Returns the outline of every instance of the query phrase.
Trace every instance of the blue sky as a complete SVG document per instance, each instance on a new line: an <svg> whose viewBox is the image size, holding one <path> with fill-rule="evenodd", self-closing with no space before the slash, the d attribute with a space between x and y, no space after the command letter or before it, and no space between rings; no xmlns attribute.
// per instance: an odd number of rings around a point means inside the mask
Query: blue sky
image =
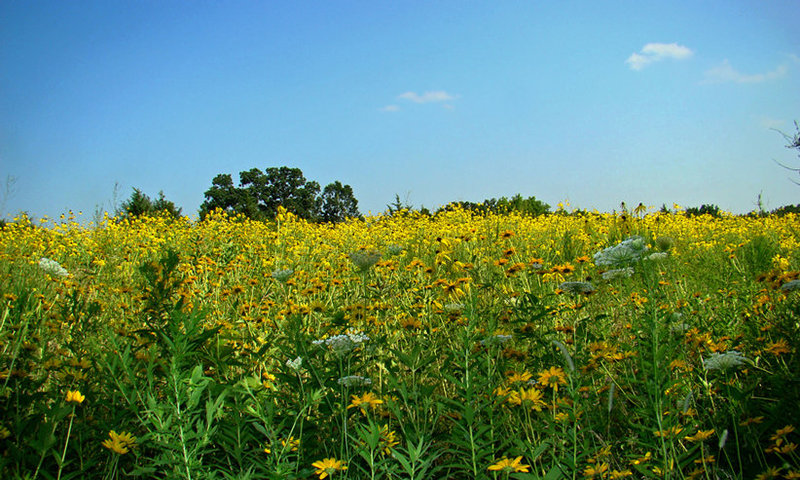
<svg viewBox="0 0 800 480"><path fill-rule="evenodd" d="M612 211L623 201L629 204L698 206L710 202L736 214L753 210L759 192L767 209L800 202L800 188L775 161L800 166L800 160L775 129L794 134L794 120L800 121L800 1L779 1L551 2L391 1L37 1L5 0L0 6L0 180L14 179L2 198L5 217L24 210L37 217L58 215L70 209L91 217L98 207L109 209L117 182L120 202L136 187L153 197L161 190L189 215L195 215L215 174L284 165L298 168L322 185L337 180L352 186L362 211L381 212L397 193L409 203L433 209L454 199L474 201L520 193L554 205L566 199L572 207Z"/></svg>

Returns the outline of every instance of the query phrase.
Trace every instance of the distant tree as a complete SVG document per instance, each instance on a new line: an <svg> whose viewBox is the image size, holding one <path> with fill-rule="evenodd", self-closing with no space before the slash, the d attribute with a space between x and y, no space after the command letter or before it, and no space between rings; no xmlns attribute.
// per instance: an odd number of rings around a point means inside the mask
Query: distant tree
<svg viewBox="0 0 800 480"><path fill-rule="evenodd" d="M402 212L407 211L411 211L414 207L409 203L407 198L406 201L401 200L400 196L396 192L395 196L395 200L391 203L387 205L387 210L389 215L394 216Z"/></svg>
<svg viewBox="0 0 800 480"><path fill-rule="evenodd" d="M794 123L796 129L796 133L794 135L790 135L780 131L778 131L788 142L785 148L794 149L798 151L798 157L800 157L800 125L796 120ZM776 161L779 165L786 169L800 174L800 167L792 167L781 163ZM800 185L800 183L794 180L790 180L794 183Z"/></svg>
<svg viewBox="0 0 800 480"><path fill-rule="evenodd" d="M319 207L317 196L320 191L320 185L315 181L307 181L299 168L291 168L283 166L278 168L266 168L266 175L242 177L242 185L246 186L251 180L257 188L258 207L269 218L275 218L279 205L303 219L314 220L318 217ZM255 172L260 173L256 168L247 173Z"/></svg>
<svg viewBox="0 0 800 480"><path fill-rule="evenodd" d="M516 194L510 199L503 197L496 202L497 208L499 210L513 211L534 216L542 215L549 212L551 206L538 200L533 196L524 199L521 194Z"/></svg>
<svg viewBox="0 0 800 480"><path fill-rule="evenodd" d="M357 216L357 202L349 185L343 185L338 181L326 187L327 193L320 194L320 185L315 181L308 181L299 168L284 167L269 167L263 172L256 167L239 173L239 187L235 186L230 174L218 174L212 182L212 186L205 193L205 199L200 209L201 219L214 210L219 208L229 213L243 214L249 218L259 220L274 219L280 206L301 218L313 221L324 219L323 206L328 202L328 218L342 219L348 216ZM336 205L340 207L338 211Z"/></svg>
<svg viewBox="0 0 800 480"><path fill-rule="evenodd" d="M800 215L800 203L795 205L786 205L778 208L770 212L770 214L775 215L781 217L791 213L798 215Z"/></svg>
<svg viewBox="0 0 800 480"><path fill-rule="evenodd" d="M122 214L125 218L134 218L146 215L153 215L164 214L176 218L181 216L181 209L176 207L174 203L165 198L163 191L160 191L158 198L154 201L152 200L138 188L134 188L131 197L122 203L118 214Z"/></svg>
<svg viewBox="0 0 800 480"><path fill-rule="evenodd" d="M524 199L519 193L510 198L504 197L487 199L480 203L475 203L466 201L452 202L437 210L437 212L453 210L455 208L459 208L471 211L478 214L484 214L493 213L500 214L514 212L536 216L549 213L550 209L549 205L537 199L533 196Z"/></svg>
<svg viewBox="0 0 800 480"><path fill-rule="evenodd" d="M708 205L704 204L699 207L691 207L686 209L685 212L687 216L698 216L702 215L707 214L715 218L720 217L720 208L712 203Z"/></svg>
<svg viewBox="0 0 800 480"><path fill-rule="evenodd" d="M163 191L159 191L158 197L153 203L153 209L154 213L161 214L165 214L170 216L174 218L181 218L182 208L177 207L173 202L166 199Z"/></svg>
<svg viewBox="0 0 800 480"><path fill-rule="evenodd" d="M354 217L359 217L358 202L354 196L352 188L348 185L342 185L339 181L335 181L324 188L320 197L320 220L327 222L339 222Z"/></svg>
<svg viewBox="0 0 800 480"><path fill-rule="evenodd" d="M251 198L246 192L234 186L232 178L230 174L218 174L212 181L212 186L204 193L205 201L201 204L200 211L200 218L205 218L207 214L216 209L220 209L230 214L243 214L252 218L253 214L258 211L255 198Z"/></svg>

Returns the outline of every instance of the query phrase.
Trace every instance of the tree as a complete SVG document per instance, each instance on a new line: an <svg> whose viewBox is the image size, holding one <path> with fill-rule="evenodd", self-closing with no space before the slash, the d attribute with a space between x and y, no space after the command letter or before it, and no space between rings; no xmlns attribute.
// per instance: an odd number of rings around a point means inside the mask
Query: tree
<svg viewBox="0 0 800 480"><path fill-rule="evenodd" d="M796 133L792 136L780 131L777 131L788 141L786 148L795 149L799 152L798 155L800 158L800 125L796 120L794 123L796 129ZM788 166L776 161L779 165L788 170L800 173L800 167L792 167ZM800 182L790 180L794 183L800 185Z"/></svg>
<svg viewBox="0 0 800 480"><path fill-rule="evenodd" d="M320 197L320 219L325 222L340 222L353 217L359 217L358 202L354 196L352 188L348 185L342 185L339 181L335 181L324 188Z"/></svg>
<svg viewBox="0 0 800 480"><path fill-rule="evenodd" d="M200 211L200 218L205 218L207 214L216 209L220 209L230 214L243 214L250 217L257 212L255 199L250 197L246 192L234 186L232 178L230 174L218 174L212 181L212 185L204 194L205 200L201 206Z"/></svg>
<svg viewBox="0 0 800 480"><path fill-rule="evenodd" d="M406 200L404 201L401 200L399 194L395 193L395 199L392 203L387 205L388 215L394 216L401 213L405 211L413 211L413 205L408 202L408 193L406 196Z"/></svg>
<svg viewBox="0 0 800 480"><path fill-rule="evenodd" d="M151 216L161 214L169 215L174 218L180 218L182 209L176 207L174 203L166 199L163 191L160 191L157 200L153 201L138 188L134 188L131 197L122 203L120 209L117 213L122 215L127 218L136 218L144 215Z"/></svg>
<svg viewBox="0 0 800 480"><path fill-rule="evenodd" d="M328 217L337 221L351 215L358 216L357 201L354 197L350 186L336 182L326 187L327 193L320 194L320 185L315 181L308 181L299 168L269 167L263 173L258 167L239 173L239 187L234 185L230 174L220 174L214 178L211 188L205 192L205 200L201 206L200 213L201 219L218 207L230 213L242 214L252 219L263 220L276 218L279 206L306 220L319 220L323 215L323 206L328 202Z"/></svg>

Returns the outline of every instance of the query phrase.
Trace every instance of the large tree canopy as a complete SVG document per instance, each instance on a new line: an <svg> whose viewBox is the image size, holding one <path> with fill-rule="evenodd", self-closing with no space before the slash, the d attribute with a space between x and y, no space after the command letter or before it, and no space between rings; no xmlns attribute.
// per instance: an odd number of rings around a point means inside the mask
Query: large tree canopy
<svg viewBox="0 0 800 480"><path fill-rule="evenodd" d="M205 200L201 206L200 213L202 219L214 209L221 209L229 213L242 214L253 219L272 219L277 215L278 207L282 207L300 217L309 220L340 221L350 217L358 216L357 202L349 185L343 185L338 181L326 186L320 196L320 185L316 182L307 180L299 168L283 167L269 167L263 172L256 167L239 173L239 187L234 186L231 174L220 174L213 179L211 187L205 193Z"/></svg>

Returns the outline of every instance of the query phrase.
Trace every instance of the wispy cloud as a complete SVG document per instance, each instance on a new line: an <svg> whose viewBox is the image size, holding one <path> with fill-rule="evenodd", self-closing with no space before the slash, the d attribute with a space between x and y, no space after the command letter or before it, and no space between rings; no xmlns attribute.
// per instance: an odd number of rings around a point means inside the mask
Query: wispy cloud
<svg viewBox="0 0 800 480"><path fill-rule="evenodd" d="M456 99L457 96L452 95L445 91L428 91L421 94L410 91L400 94L398 98L411 101L415 103L429 103L444 102Z"/></svg>
<svg viewBox="0 0 800 480"><path fill-rule="evenodd" d="M381 108L380 110L384 112L396 112L400 110L400 106L392 104L391 105L387 105Z"/></svg>
<svg viewBox="0 0 800 480"><path fill-rule="evenodd" d="M787 122L783 120L774 118L766 115L761 115L756 117L759 124L762 128L776 130L784 127Z"/></svg>
<svg viewBox="0 0 800 480"><path fill-rule="evenodd" d="M788 71L788 65L784 63L780 65L773 70L765 73L748 74L742 73L735 69L726 58L721 64L711 68L705 72L704 83L724 83L728 82L739 83L759 83L779 78L785 76Z"/></svg>
<svg viewBox="0 0 800 480"><path fill-rule="evenodd" d="M663 43L648 43L637 53L632 53L625 63L633 70L637 71L652 63L660 61L669 58L677 60L681 60L686 59L692 56L693 51L687 47L674 43L667 44Z"/></svg>

